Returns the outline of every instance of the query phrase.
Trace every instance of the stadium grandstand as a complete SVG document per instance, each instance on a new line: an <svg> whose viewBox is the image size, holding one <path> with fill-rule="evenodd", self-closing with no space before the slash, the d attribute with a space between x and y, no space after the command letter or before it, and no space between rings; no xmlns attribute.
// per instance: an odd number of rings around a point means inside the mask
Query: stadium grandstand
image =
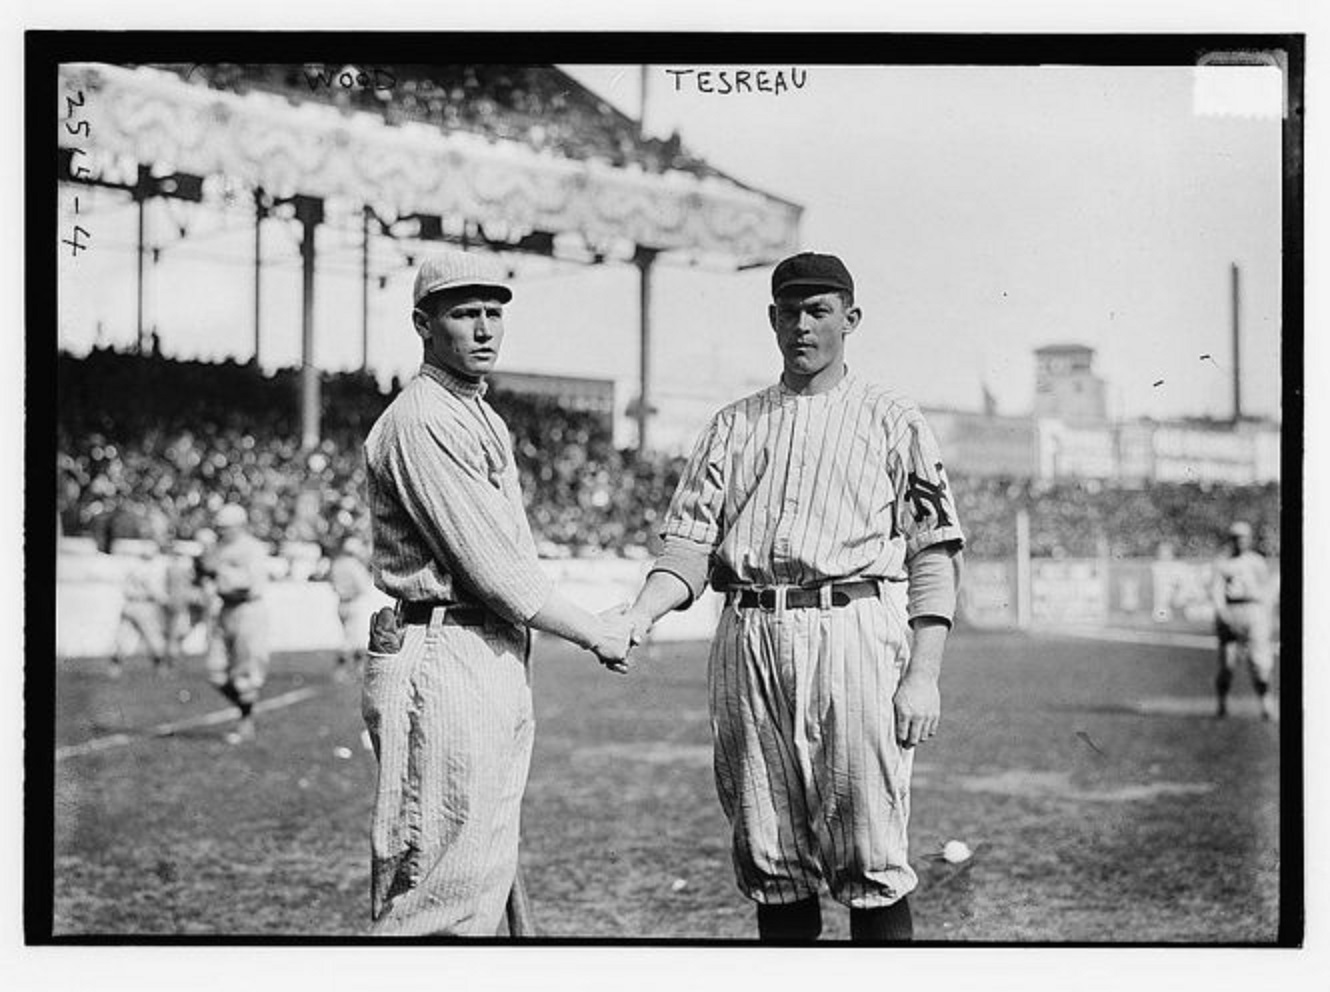
<svg viewBox="0 0 1330 992"><path fill-rule="evenodd" d="M714 169L685 149L677 134L658 139L568 75L550 66L77 65L61 67L64 89L97 104L97 139L87 149L62 132L61 178L68 188L94 187L139 205L137 346L61 353L58 365L58 513L64 547L114 552L118 540L192 539L226 501L249 507L254 531L277 555L309 564L285 574L319 579L345 536L369 537L361 445L369 426L402 385L376 377L368 358L368 301L362 316L362 368L334 373L315 366L315 228L333 228L361 253L363 287L385 277L370 265L374 240L416 253L439 241L514 257L535 254L583 265L631 264L641 275L640 389L626 409L637 423L634 447L621 444L613 380L499 371L489 395L510 426L533 532L548 559L644 558L656 550L657 528L681 469L681 446L647 444L647 420L654 414L649 357L651 269L661 253L724 261L731 271L765 265L797 245L800 208ZM1001 624L1105 618L1113 610L1148 620L1203 618L1207 567L1232 519L1249 520L1266 555L1280 553L1279 425L1236 416L1231 423L1110 421L1090 348L1068 342L1038 349L1035 398L1028 416L951 410L927 411L948 463L969 542L964 615L974 622ZM211 362L166 356L144 319L142 208L151 199L187 199L204 211L239 211L254 228L254 352L245 359ZM280 211L300 224L302 360L298 366L265 369L260 362L260 224ZM1032 580L1021 579L1019 560L1035 562Z"/></svg>
<svg viewBox="0 0 1330 992"><path fill-rule="evenodd" d="M638 123L570 76L543 66L487 64L445 65L393 64L356 65L219 63L215 64L162 64L153 66L218 91L235 93L262 92L285 97L297 93L301 101L379 115L389 124L416 123L449 132L468 132L492 141L520 142L535 151L578 161L600 160L616 167L635 166L655 175L678 170L700 176L724 177L722 173L685 148L677 132L665 139L642 135Z"/></svg>
<svg viewBox="0 0 1330 992"><path fill-rule="evenodd" d="M366 536L360 445L369 426L395 393L361 372L324 375L325 436L316 449L302 452L295 413L296 369L265 377L251 365L177 361L158 356L97 350L84 357L59 356L59 510L63 534L93 536L104 549L115 536L190 536L228 499L253 507L257 532L276 546L287 541L315 541L330 551L348 532ZM1041 477L1035 472L965 473L965 458L951 458L962 470L952 476L974 556L1004 558L1014 555L1014 515L1023 509L1033 517L1032 552L1037 556L1202 557L1215 553L1229 520L1250 520L1266 553L1279 554L1279 484L1274 479L1243 485L1206 477L1190 481ZM582 408L581 391L523 390L523 379L500 380L490 397L511 426L533 528L550 555L615 553L652 547L655 519L664 511L681 467L681 456L615 449L610 414Z"/></svg>

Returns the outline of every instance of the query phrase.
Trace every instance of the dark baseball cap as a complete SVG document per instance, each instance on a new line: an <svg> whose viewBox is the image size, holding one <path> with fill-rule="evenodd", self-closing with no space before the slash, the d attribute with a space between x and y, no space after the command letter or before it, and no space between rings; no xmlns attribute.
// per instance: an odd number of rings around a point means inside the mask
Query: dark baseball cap
<svg viewBox="0 0 1330 992"><path fill-rule="evenodd" d="M798 288L820 288L830 290L842 290L854 294L853 279L842 261L837 256L810 252L804 252L786 258L777 264L772 275L772 297L777 297L788 290Z"/></svg>

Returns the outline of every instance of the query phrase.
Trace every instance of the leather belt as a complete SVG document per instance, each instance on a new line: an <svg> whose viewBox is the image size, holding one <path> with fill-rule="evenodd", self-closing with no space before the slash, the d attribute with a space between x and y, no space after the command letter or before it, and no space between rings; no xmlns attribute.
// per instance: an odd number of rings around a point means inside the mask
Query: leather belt
<svg viewBox="0 0 1330 992"><path fill-rule="evenodd" d="M1255 602L1254 598L1244 597L1234 598L1230 597L1225 600L1228 605L1240 605Z"/></svg>
<svg viewBox="0 0 1330 992"><path fill-rule="evenodd" d="M447 625L468 626L483 626L492 614L482 606L428 601L401 601L399 605L399 614L403 623L410 625L422 625L431 623L436 609L444 612L440 622Z"/></svg>
<svg viewBox="0 0 1330 992"><path fill-rule="evenodd" d="M857 599L878 596L880 586L878 579L864 579L830 584L829 604L834 607L842 607ZM777 587L747 588L730 590L740 608L757 608L772 610L777 609L778 595ZM822 605L823 587L810 588L792 586L784 588L785 609L817 608Z"/></svg>

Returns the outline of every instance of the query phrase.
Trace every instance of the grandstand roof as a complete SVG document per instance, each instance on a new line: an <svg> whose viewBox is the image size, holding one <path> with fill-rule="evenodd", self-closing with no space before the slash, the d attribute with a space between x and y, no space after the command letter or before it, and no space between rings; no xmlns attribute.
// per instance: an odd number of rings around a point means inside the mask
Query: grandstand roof
<svg viewBox="0 0 1330 992"><path fill-rule="evenodd" d="M443 218L443 237L469 224L495 247L530 245L534 233L551 253L553 236L577 236L591 256L630 254L635 250L682 251L746 266L771 261L795 248L801 207L740 183L687 152L678 139L642 138L635 123L556 67L494 65L337 67L314 65L121 66L85 62L60 66L64 92L84 91L98 125L94 143L61 131L62 148L81 148L80 166L128 183L141 164L159 174L225 177L282 197L297 195L369 205L386 222L411 215Z"/></svg>
<svg viewBox="0 0 1330 992"><path fill-rule="evenodd" d="M1073 353L1077 354L1094 353L1095 348L1081 343L1067 342L1068 343L1054 343L1035 348L1033 352L1037 355L1056 353L1056 354L1066 354Z"/></svg>

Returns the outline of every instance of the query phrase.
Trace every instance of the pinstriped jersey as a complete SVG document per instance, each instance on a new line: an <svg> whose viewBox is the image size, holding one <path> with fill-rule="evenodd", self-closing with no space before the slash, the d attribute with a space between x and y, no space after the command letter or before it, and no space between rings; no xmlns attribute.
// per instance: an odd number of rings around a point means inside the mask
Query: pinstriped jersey
<svg viewBox="0 0 1330 992"><path fill-rule="evenodd" d="M729 405L715 415L699 437L668 510L662 534L712 548L712 585L810 585L857 576L904 580L906 559L928 545L964 539L938 446L918 406L906 397L847 372L838 384L823 394L801 396L779 383Z"/></svg>
<svg viewBox="0 0 1330 992"><path fill-rule="evenodd" d="M411 601L480 602L511 621L525 623L543 606L553 586L540 567L525 513L508 431L502 420L482 398L483 387L427 363L380 417L371 430L365 445L373 537L372 570L375 584L391 597Z"/></svg>

